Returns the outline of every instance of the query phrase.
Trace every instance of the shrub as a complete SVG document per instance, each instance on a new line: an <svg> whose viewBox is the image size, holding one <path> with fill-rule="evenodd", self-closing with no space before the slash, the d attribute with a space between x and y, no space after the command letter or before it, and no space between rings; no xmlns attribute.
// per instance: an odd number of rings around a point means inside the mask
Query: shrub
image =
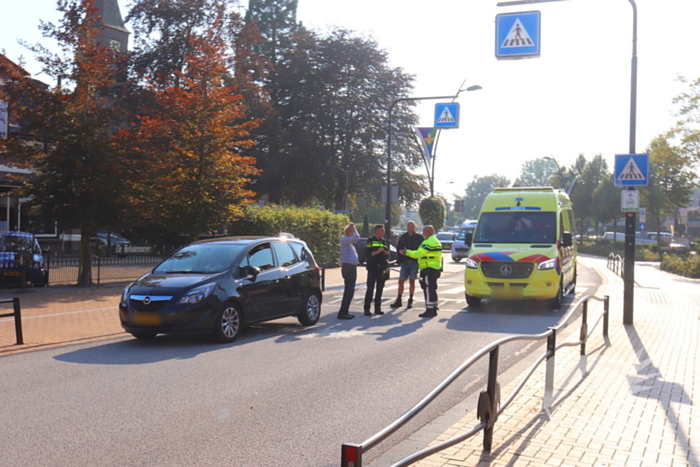
<svg viewBox="0 0 700 467"><path fill-rule="evenodd" d="M438 197L427 197L422 199L419 206L419 214L423 225L432 225L436 233L444 228L446 211L444 203L442 199Z"/></svg>
<svg viewBox="0 0 700 467"><path fill-rule="evenodd" d="M234 235L250 236L248 235L277 236L281 232L290 233L306 242L312 251L317 262L324 267L338 266L339 239L349 220L346 214L336 214L325 210L310 208L291 207L275 205L268 205L263 207L251 206L246 208L245 217L237 221L229 227L229 234Z"/></svg>
<svg viewBox="0 0 700 467"><path fill-rule="evenodd" d="M666 255L665 254L660 266L662 270L692 278L700 278L700 256L696 254L691 254L686 257L683 257L671 255Z"/></svg>

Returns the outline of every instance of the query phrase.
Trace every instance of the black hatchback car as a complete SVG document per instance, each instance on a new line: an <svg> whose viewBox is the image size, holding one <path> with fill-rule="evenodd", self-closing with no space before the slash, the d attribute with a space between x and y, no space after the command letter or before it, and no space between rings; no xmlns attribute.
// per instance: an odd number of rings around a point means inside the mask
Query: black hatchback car
<svg viewBox="0 0 700 467"><path fill-rule="evenodd" d="M320 271L306 243L298 239L282 237L227 237L196 242L178 250L150 272L125 288L118 308L122 327L137 338L148 339L160 333L212 333L216 340L226 343L234 341L243 325L295 315L303 325L315 325L320 317L322 297Z"/></svg>

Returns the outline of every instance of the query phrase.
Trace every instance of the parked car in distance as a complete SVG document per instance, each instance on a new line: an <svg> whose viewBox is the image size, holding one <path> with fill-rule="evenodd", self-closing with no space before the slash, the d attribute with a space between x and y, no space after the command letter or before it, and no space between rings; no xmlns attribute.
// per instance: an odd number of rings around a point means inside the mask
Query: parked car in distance
<svg viewBox="0 0 700 467"><path fill-rule="evenodd" d="M450 251L455 242L456 234L452 232L443 231L436 234L437 239L441 242L442 246L442 250L445 251L445 250Z"/></svg>
<svg viewBox="0 0 700 467"><path fill-rule="evenodd" d="M152 270L126 287L120 300L119 313L122 327L136 338L149 339L159 334L192 333L211 333L216 340L224 343L236 340L243 325L295 315L302 325L315 325L320 316L322 299L320 269L306 243L298 239L285 237L225 237L195 242L175 252Z"/></svg>
<svg viewBox="0 0 700 467"><path fill-rule="evenodd" d="M48 267L45 260L45 252L41 248L35 236L30 233L6 231L0 233L0 279L3 284L14 283L29 284L35 287L48 285L49 277Z"/></svg>
<svg viewBox="0 0 700 467"><path fill-rule="evenodd" d="M365 255L365 250L367 242L367 238L362 238L354 244L356 250L358 255L359 264L364 264L366 260ZM390 249L389 262L392 263L396 262L398 256L398 252L393 244L390 244Z"/></svg>

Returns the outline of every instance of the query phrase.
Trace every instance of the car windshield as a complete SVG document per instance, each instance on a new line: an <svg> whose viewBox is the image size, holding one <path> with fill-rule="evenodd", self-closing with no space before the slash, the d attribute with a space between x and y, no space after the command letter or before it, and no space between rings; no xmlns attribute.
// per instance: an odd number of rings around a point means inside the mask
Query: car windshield
<svg viewBox="0 0 700 467"><path fill-rule="evenodd" d="M437 235L438 239L442 241L445 240L452 241L454 238L454 234L450 233L438 233Z"/></svg>
<svg viewBox="0 0 700 467"><path fill-rule="evenodd" d="M474 228L464 228L460 230L460 231L457 235L456 240L464 241L467 233L475 231L474 230Z"/></svg>
<svg viewBox="0 0 700 467"><path fill-rule="evenodd" d="M0 237L0 251L5 252L29 252L33 251L34 241L32 237L13 235L4 235Z"/></svg>
<svg viewBox="0 0 700 467"><path fill-rule="evenodd" d="M229 268L234 260L245 247L245 245L237 244L205 244L190 245L180 250L168 258L162 263L154 269L153 274L208 274L221 272Z"/></svg>
<svg viewBox="0 0 700 467"><path fill-rule="evenodd" d="M474 242L487 243L544 243L553 244L556 240L555 212L506 211L481 213Z"/></svg>

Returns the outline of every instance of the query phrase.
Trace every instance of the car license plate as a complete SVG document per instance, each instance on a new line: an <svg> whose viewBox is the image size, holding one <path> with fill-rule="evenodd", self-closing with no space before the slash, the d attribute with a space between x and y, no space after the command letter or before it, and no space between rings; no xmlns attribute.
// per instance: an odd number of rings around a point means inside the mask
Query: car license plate
<svg viewBox="0 0 700 467"><path fill-rule="evenodd" d="M4 274L4 276L18 277L22 277L22 272L18 271L5 271Z"/></svg>
<svg viewBox="0 0 700 467"><path fill-rule="evenodd" d="M132 313L129 320L131 324L141 326L158 326L162 324L162 316L157 313Z"/></svg>

